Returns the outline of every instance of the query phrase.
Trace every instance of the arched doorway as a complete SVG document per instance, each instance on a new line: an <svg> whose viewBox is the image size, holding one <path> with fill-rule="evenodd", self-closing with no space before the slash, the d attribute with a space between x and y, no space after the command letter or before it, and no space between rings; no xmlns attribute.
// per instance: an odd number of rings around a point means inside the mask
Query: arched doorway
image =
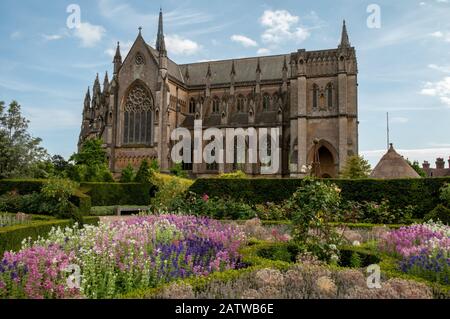
<svg viewBox="0 0 450 319"><path fill-rule="evenodd" d="M320 165L317 170L317 176L321 178L333 178L338 176L337 169L339 160L338 159L338 155L333 145L325 140L321 140L316 142L310 149L308 156L308 164L313 165L314 161L318 161Z"/></svg>
<svg viewBox="0 0 450 319"><path fill-rule="evenodd" d="M327 147L323 146L321 146L318 151L320 166L320 177L325 178L331 178L331 177L336 175L335 170L335 166L333 156L331 152L329 151Z"/></svg>

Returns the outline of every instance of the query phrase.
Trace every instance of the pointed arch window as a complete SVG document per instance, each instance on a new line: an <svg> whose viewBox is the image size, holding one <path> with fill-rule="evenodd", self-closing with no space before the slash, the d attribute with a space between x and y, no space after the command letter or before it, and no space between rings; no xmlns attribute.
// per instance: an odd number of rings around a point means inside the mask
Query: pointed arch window
<svg viewBox="0 0 450 319"><path fill-rule="evenodd" d="M327 105L330 110L333 106L333 88L331 83L330 82L327 86Z"/></svg>
<svg viewBox="0 0 450 319"><path fill-rule="evenodd" d="M129 92L126 99L124 110L123 139L123 144L152 144L153 132L153 116L154 106L153 99L148 90L141 84L135 84Z"/></svg>
<svg viewBox="0 0 450 319"><path fill-rule="evenodd" d="M263 97L263 111L266 112L270 110L270 96L267 94L266 93Z"/></svg>
<svg viewBox="0 0 450 319"><path fill-rule="evenodd" d="M191 97L189 104L189 112L190 114L194 114L196 110L196 103L194 99L192 98Z"/></svg>
<svg viewBox="0 0 450 319"><path fill-rule="evenodd" d="M245 100L243 96L241 94L239 97L238 95L237 104L237 112L239 113L243 113L245 109Z"/></svg>
<svg viewBox="0 0 450 319"><path fill-rule="evenodd" d="M313 109L317 109L318 107L318 102L319 88L317 84L314 84L313 87Z"/></svg>
<svg viewBox="0 0 450 319"><path fill-rule="evenodd" d="M218 114L220 111L220 102L219 98L215 97L213 100L212 111L213 114Z"/></svg>

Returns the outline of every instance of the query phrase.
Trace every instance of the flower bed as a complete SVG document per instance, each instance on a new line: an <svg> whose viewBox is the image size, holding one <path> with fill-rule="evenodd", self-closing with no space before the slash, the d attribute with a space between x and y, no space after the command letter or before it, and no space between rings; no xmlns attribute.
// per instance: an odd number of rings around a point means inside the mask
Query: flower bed
<svg viewBox="0 0 450 319"><path fill-rule="evenodd" d="M160 216L138 217L99 226L87 226L82 229L73 228L53 229L47 239L40 239L34 242L24 243L23 249L17 253L5 253L0 270L0 297L51 298L84 297L89 298L111 298L134 289L153 287L169 281L194 275L201 276L212 272L240 268L241 266L238 250L246 240L245 236L238 228L205 218L186 216L164 215ZM81 272L81 285L79 289L70 289L66 284L68 274L63 272L69 264L79 265Z"/></svg>
<svg viewBox="0 0 450 319"><path fill-rule="evenodd" d="M400 268L403 272L422 277L428 280L443 284L450 284L450 227L439 223L429 223L414 225L386 233L381 239L378 247L383 251L400 258Z"/></svg>

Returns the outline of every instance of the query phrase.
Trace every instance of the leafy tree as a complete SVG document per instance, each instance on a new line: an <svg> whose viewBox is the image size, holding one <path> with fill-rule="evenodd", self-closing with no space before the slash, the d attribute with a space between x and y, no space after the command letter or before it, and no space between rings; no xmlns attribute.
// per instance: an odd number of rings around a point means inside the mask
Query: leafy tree
<svg viewBox="0 0 450 319"><path fill-rule="evenodd" d="M102 144L103 143L101 139L88 139L82 146L80 152L76 153L71 156L70 160L75 162L76 165L89 165L87 166L98 164L107 164L106 151L103 149Z"/></svg>
<svg viewBox="0 0 450 319"><path fill-rule="evenodd" d="M341 174L341 178L354 179L361 179L366 178L370 175L371 167L368 161L363 158L364 157L357 155L355 155L348 158L343 170Z"/></svg>
<svg viewBox="0 0 450 319"><path fill-rule="evenodd" d="M421 168L419 162L417 161L412 162L407 159L407 163L419 174L419 176L423 177L427 177L427 175L425 171Z"/></svg>
<svg viewBox="0 0 450 319"><path fill-rule="evenodd" d="M134 170L130 163L128 166L122 170L122 172L120 182L123 183L128 183L133 182L134 176Z"/></svg>
<svg viewBox="0 0 450 319"><path fill-rule="evenodd" d="M142 161L140 166L136 174L134 181L138 183L147 183L151 182L153 175L154 171L147 160L146 159Z"/></svg>
<svg viewBox="0 0 450 319"><path fill-rule="evenodd" d="M7 177L11 178L18 177L32 177L34 168L38 162L48 160L47 152L41 145L42 139L32 137L28 130L29 121L21 114L21 107L17 101L12 101L6 109L4 101L0 101L0 177Z"/></svg>
<svg viewBox="0 0 450 319"><path fill-rule="evenodd" d="M59 155L55 155L51 158L51 162L53 166L54 174L58 176L64 176L65 173L68 169L70 165L68 161L65 160L63 156Z"/></svg>
<svg viewBox="0 0 450 319"><path fill-rule="evenodd" d="M111 173L108 167L108 162L106 152L103 148L101 139L90 139L83 144L79 152L72 155L69 161L73 161L76 164L67 168L69 177L73 180L81 182L110 182L114 181Z"/></svg>

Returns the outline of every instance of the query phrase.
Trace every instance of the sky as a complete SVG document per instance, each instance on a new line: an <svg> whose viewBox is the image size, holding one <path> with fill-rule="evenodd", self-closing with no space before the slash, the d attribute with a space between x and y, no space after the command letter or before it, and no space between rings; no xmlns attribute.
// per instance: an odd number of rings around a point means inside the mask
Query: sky
<svg viewBox="0 0 450 319"><path fill-rule="evenodd" d="M374 166L386 150L386 112L390 113L390 139L400 153L411 160L435 162L436 157L450 158L450 0L378 0L364 1L354 0L236 1L194 0L127 1L123 0L71 1L1 0L0 5L0 101L10 102L15 99L22 105L23 113L29 119L32 135L43 138L43 144L51 154L60 154L67 157L76 151L84 97L87 87L92 85L98 71L102 83L105 71L112 73L112 59L117 41L121 43L123 58L136 38L140 25L145 40L151 44L155 42L159 7L164 11L164 28L169 57L178 63L182 63L294 52L299 49L314 50L335 48L339 43L343 20L346 20L351 43L356 48L359 68L359 151ZM80 24L74 27L74 14L79 8Z"/></svg>

